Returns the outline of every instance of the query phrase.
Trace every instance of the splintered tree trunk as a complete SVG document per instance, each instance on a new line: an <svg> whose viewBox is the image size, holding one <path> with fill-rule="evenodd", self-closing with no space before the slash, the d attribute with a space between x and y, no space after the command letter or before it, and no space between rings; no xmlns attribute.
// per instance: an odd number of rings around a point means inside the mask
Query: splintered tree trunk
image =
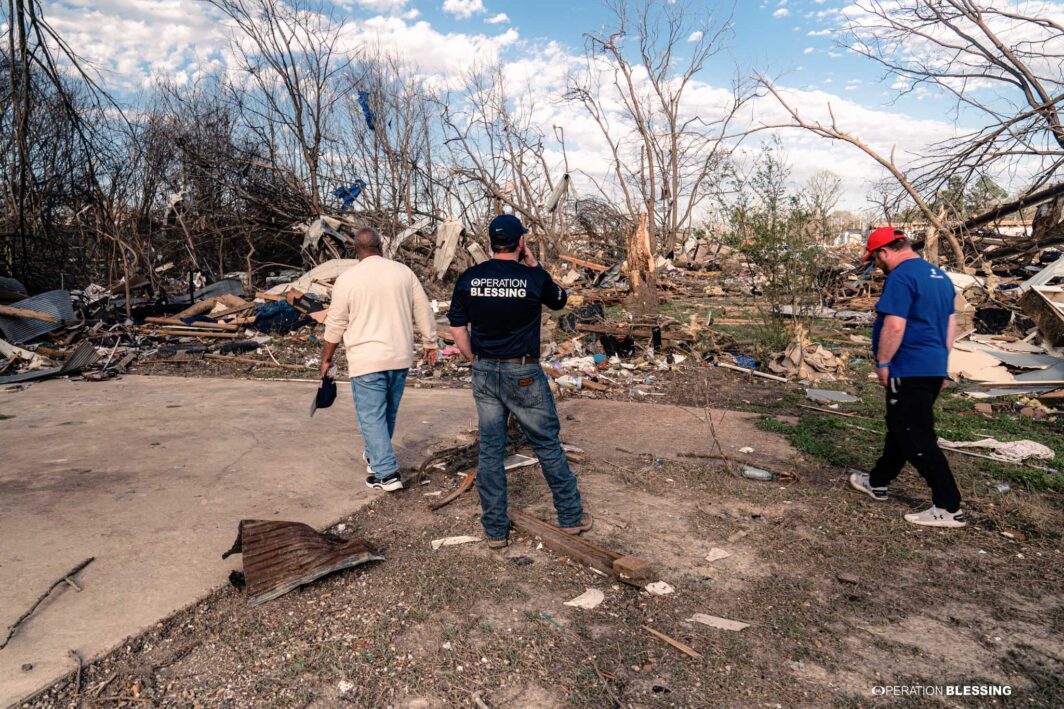
<svg viewBox="0 0 1064 709"><path fill-rule="evenodd" d="M632 306L639 314L648 315L657 313L658 301L653 279L654 263L647 224L647 214L641 213L635 229L627 236L627 262Z"/></svg>

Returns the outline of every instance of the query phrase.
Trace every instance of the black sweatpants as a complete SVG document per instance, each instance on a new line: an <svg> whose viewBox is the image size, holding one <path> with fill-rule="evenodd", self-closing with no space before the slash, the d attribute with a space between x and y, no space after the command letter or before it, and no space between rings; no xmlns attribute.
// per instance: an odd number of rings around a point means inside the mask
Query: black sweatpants
<svg viewBox="0 0 1064 709"><path fill-rule="evenodd" d="M960 494L946 458L939 446L934 428L933 406L941 390L943 377L907 377L890 379L886 391L886 417L887 431L883 452L870 473L870 486L885 487L899 475L906 462L911 463L930 486L934 506L953 513L960 509Z"/></svg>

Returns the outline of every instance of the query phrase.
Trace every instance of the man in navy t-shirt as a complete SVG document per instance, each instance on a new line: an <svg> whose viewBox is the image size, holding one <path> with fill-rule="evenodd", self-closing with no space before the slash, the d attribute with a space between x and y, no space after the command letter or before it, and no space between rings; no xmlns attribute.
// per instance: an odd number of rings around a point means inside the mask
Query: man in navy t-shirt
<svg viewBox="0 0 1064 709"><path fill-rule="evenodd" d="M558 310L565 306L567 294L538 263L524 241L527 231L516 216L503 214L493 219L488 228L493 258L466 270L456 282L448 316L456 347L473 363L473 390L478 412L480 440L476 483L482 506L482 522L490 548L506 548L510 523L507 510L507 489L504 462L508 417L513 414L524 431L537 456L551 490L560 528L575 535L592 528L591 516L584 513L577 484L560 443L560 425L549 384L539 362L542 305Z"/></svg>
<svg viewBox="0 0 1064 709"><path fill-rule="evenodd" d="M926 511L905 515L906 520L919 525L941 527L963 527L966 523L960 504L960 494L946 458L938 445L934 428L933 405L944 384L956 327L953 284L943 271L918 256L901 230L886 227L873 230L868 238L866 261L872 261L888 275L876 307L877 317L873 328L872 349L877 362L876 372L880 384L886 388L887 411L886 415L887 431L883 453L870 473L853 473L850 477L851 486L877 500L887 499L887 487L899 474L908 460L931 486L933 505Z"/></svg>

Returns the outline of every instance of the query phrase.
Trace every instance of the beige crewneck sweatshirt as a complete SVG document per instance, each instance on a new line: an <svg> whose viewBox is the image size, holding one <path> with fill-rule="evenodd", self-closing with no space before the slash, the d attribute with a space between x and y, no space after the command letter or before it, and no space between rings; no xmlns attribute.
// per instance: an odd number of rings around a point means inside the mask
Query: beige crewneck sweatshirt
<svg viewBox="0 0 1064 709"><path fill-rule="evenodd" d="M378 256L370 256L341 274L335 282L325 322L325 341L345 345L349 376L354 377L375 372L408 368L412 365L413 339L413 320L425 345L435 346L437 334L433 312L423 288L414 273L404 264Z"/></svg>

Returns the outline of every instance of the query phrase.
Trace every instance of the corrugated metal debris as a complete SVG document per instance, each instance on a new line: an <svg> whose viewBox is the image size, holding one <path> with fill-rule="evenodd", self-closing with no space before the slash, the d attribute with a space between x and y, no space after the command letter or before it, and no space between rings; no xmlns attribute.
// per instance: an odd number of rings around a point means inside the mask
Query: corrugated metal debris
<svg viewBox="0 0 1064 709"><path fill-rule="evenodd" d="M237 538L232 548L223 554L222 559L237 553L243 554L243 568L249 604L256 605L275 598L330 573L369 562L385 560L360 539L348 540L330 533L320 533L304 523L284 521L242 520L239 525Z"/></svg>
<svg viewBox="0 0 1064 709"><path fill-rule="evenodd" d="M46 313L56 316L56 322L0 315L0 333L3 333L4 339L14 344L20 344L75 321L70 292L65 290L53 290L30 297L12 304L12 306L21 309Z"/></svg>

